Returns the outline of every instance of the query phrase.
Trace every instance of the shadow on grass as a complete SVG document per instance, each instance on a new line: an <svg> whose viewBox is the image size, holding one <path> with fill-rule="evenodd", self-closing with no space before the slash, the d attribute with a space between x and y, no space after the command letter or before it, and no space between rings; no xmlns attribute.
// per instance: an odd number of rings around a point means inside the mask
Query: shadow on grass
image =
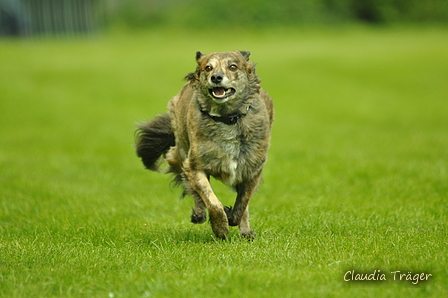
<svg viewBox="0 0 448 298"><path fill-rule="evenodd" d="M224 243L247 242L249 241L241 237L237 228L230 228L229 235L226 240L222 240L215 237L209 224L205 223L206 224L198 226L194 225L178 225L174 227L159 228L155 230L145 232L140 235L141 244L144 245L172 244L195 243Z"/></svg>

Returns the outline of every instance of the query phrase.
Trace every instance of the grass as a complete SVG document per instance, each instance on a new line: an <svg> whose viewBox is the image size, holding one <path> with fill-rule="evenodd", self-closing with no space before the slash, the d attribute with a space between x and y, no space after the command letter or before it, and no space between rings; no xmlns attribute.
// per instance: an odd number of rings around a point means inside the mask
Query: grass
<svg viewBox="0 0 448 298"><path fill-rule="evenodd" d="M210 33L159 31L110 34L90 40L0 40L0 297L323 297L372 296L442 297L447 295L447 283L448 107L448 30L444 28L409 28L379 29L350 27L333 29L281 29L259 32L241 32L216 39ZM259 237L252 243L240 238L236 229L231 229L230 239L224 242L214 239L209 224L195 226L189 223L191 199L179 200L180 190L169 188L169 177L145 171L133 151L133 132L135 123L165 111L167 102L182 86L182 76L194 69L194 51L210 52L236 49L250 50L265 88L274 99L276 110L272 144L263 184L251 203L252 225ZM377 269L387 274L387 282L344 282L343 277L348 270L370 273ZM390 272L399 270L405 273L430 273L434 276L427 282L394 281ZM218 183L213 183L217 193L226 204L231 204L234 195Z"/></svg>

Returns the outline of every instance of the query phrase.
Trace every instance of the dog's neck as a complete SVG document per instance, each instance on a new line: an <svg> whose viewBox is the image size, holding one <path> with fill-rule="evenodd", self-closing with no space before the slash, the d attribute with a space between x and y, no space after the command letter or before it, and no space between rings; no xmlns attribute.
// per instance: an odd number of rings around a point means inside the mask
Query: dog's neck
<svg viewBox="0 0 448 298"><path fill-rule="evenodd" d="M199 105L199 110L205 115L206 115L216 122L220 122L225 124L228 125L233 125L237 123L239 119L247 115L247 114L251 108L251 107L250 103L245 110L245 113L236 113L228 115L223 116L217 115L213 115L211 114L202 107L200 103L198 103Z"/></svg>

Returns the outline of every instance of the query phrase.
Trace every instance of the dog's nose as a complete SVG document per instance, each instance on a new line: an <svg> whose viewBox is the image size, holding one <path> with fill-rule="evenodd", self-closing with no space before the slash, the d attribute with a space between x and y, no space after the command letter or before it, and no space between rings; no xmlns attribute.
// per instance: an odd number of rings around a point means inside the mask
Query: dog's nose
<svg viewBox="0 0 448 298"><path fill-rule="evenodd" d="M223 75L219 73L216 73L211 76L211 81L216 84L221 82L223 79Z"/></svg>

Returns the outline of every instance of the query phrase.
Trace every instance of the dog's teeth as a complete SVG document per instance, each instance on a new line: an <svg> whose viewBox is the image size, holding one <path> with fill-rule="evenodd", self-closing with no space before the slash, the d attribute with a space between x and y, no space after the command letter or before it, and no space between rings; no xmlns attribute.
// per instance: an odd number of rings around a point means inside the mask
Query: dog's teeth
<svg viewBox="0 0 448 298"><path fill-rule="evenodd" d="M213 96L217 97L218 98L224 97L226 94L226 89L225 89L221 87L215 87L217 88L213 88L212 91Z"/></svg>
<svg viewBox="0 0 448 298"><path fill-rule="evenodd" d="M220 87L216 87L212 89L210 89L210 93L213 97L218 98L223 98L234 93L236 91L232 88L226 88Z"/></svg>

